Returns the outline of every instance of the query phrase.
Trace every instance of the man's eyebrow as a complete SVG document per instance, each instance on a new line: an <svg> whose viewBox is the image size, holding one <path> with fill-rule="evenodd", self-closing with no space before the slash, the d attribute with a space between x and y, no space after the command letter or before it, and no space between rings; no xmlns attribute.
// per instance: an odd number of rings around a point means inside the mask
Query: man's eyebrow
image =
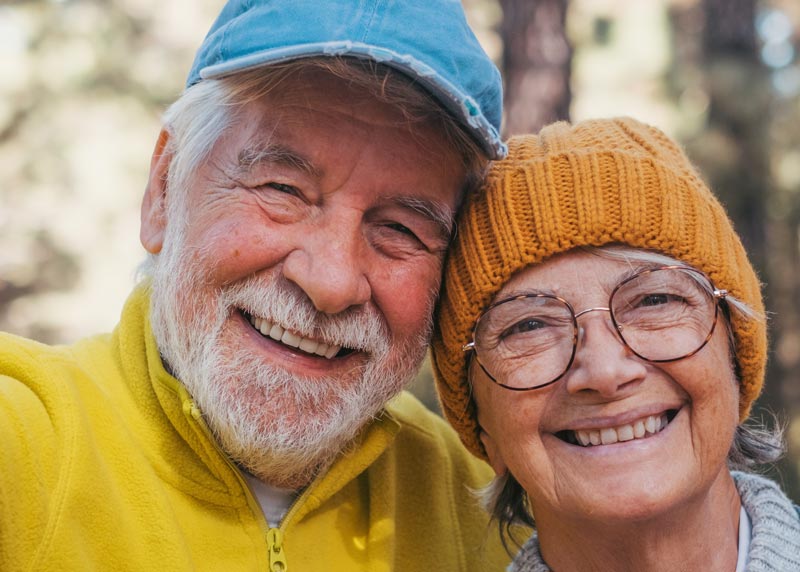
<svg viewBox="0 0 800 572"><path fill-rule="evenodd" d="M449 240L452 234L453 230L455 215L454 211L448 206L442 203L435 201L417 197L403 196L392 197L391 202L418 212L436 224L442 237Z"/></svg>
<svg viewBox="0 0 800 572"><path fill-rule="evenodd" d="M311 161L298 152L284 145L271 143L256 147L248 147L241 150L238 155L238 167L243 170L248 170L257 165L265 163L287 167L302 171L311 176L318 178L322 175Z"/></svg>

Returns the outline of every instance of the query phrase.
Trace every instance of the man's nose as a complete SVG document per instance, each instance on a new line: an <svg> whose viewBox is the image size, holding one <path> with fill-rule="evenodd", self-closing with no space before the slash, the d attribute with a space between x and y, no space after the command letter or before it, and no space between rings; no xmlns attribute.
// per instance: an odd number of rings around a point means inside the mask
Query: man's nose
<svg viewBox="0 0 800 572"><path fill-rule="evenodd" d="M566 380L567 390L572 393L589 390L596 392L607 398L615 397L626 390L634 387L643 380L647 372L647 368L644 362L634 354L622 340L615 328L608 308L593 308L575 314L579 321L579 329L578 344L574 361Z"/></svg>
<svg viewBox="0 0 800 572"><path fill-rule="evenodd" d="M301 238L301 243L284 259L283 272L285 277L293 282L301 288L320 312L335 314L354 306L362 305L370 300L372 293L366 270L368 262L369 250L359 224L349 221L338 220L318 225L308 231L307 236Z"/></svg>

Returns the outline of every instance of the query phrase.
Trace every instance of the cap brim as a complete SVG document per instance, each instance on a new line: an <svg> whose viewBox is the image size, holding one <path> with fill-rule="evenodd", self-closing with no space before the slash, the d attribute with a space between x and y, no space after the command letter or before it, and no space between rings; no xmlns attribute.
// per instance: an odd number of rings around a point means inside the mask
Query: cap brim
<svg viewBox="0 0 800 572"><path fill-rule="evenodd" d="M439 101L467 130L475 139L490 159L500 159L506 156L507 148L496 129L487 119L474 99L466 95L428 65L408 55L400 54L386 48L363 43L348 41L331 41L320 43L309 43L269 49L202 68L199 73L200 79L218 79L232 74L282 62L318 56L328 57L345 56L372 60L396 69L417 81Z"/></svg>

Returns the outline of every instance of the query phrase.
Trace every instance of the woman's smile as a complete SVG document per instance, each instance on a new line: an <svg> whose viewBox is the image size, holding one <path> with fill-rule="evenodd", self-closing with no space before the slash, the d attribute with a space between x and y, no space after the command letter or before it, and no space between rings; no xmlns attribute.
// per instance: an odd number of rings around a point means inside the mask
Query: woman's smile
<svg viewBox="0 0 800 572"><path fill-rule="evenodd" d="M667 409L659 413L641 416L630 422L610 424L598 423L583 423L577 428L569 428L554 433L558 438L570 444L586 447L594 447L650 438L664 430L679 411L675 409Z"/></svg>

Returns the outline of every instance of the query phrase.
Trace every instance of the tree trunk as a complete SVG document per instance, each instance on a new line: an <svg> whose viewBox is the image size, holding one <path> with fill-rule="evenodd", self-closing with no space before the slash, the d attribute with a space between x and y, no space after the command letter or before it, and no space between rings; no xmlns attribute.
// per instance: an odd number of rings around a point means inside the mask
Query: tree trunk
<svg viewBox="0 0 800 572"><path fill-rule="evenodd" d="M778 273L785 272L781 260L792 260L792 240L786 241L785 223L771 220L768 207L775 193L770 167L770 130L773 102L769 72L760 62L755 28L756 0L703 0L702 6L705 18L705 31L703 39L703 63L710 101L708 127L700 143L708 149L705 154L712 159L704 169L713 189L724 203L763 282L769 321L771 349L777 347L785 335L791 314L796 313L795 301L785 300L786 290L780 287L782 281ZM770 359L764 391L755 414L785 411L791 414L792 405L788 400L792 373L777 359ZM790 492L797 494L798 481L797 470L790 462L784 462L779 467L784 485Z"/></svg>
<svg viewBox="0 0 800 572"><path fill-rule="evenodd" d="M504 132L506 136L517 134L535 132L552 121L569 118L569 109L571 100L570 77L572 49L566 36L565 25L567 5L567 0L500 0L503 16L500 32L504 47L502 65L505 81L505 123Z"/></svg>
<svg viewBox="0 0 800 572"><path fill-rule="evenodd" d="M760 270L765 269L766 251L765 220L770 177L767 150L770 102L767 72L759 62L754 24L756 0L704 0L703 7L705 16L704 61L710 99L708 132L722 143L722 163L709 174L713 179L713 187L724 202L749 253Z"/></svg>

